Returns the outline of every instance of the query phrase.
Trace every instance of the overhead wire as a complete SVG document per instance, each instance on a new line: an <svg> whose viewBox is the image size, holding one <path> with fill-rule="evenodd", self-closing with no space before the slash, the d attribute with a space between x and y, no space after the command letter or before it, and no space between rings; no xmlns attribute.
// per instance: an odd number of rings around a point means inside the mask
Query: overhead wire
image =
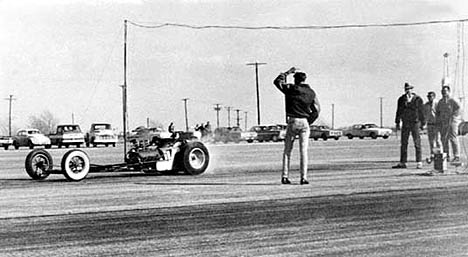
<svg viewBox="0 0 468 257"><path fill-rule="evenodd" d="M468 19L452 19L450 20L434 20L414 22L392 23L384 23L354 24L330 25L314 25L292 26L251 26L229 25L194 25L181 23L177 23L143 24L143 22L135 22L127 20L128 23L138 27L145 28L150 28L154 29L168 27L176 27L201 30L206 29L230 29L253 30L312 30L335 29L363 28L393 27L403 27L410 26L431 25L440 24L455 23L464 22L468 21Z"/></svg>

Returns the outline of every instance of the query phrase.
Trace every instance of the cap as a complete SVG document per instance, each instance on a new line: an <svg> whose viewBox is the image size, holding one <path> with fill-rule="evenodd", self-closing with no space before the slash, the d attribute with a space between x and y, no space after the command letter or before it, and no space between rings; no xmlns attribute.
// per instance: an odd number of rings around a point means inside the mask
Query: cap
<svg viewBox="0 0 468 257"><path fill-rule="evenodd" d="M413 89L414 87L408 83L405 83L404 88L405 90L409 89Z"/></svg>
<svg viewBox="0 0 468 257"><path fill-rule="evenodd" d="M305 79L307 77L305 73L303 72L296 72L294 75L295 79L296 77L303 78Z"/></svg>

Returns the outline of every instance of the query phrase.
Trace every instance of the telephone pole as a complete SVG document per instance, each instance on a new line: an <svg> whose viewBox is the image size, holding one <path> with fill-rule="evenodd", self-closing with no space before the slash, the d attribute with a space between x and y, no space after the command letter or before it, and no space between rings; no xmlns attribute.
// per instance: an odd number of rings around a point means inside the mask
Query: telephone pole
<svg viewBox="0 0 468 257"><path fill-rule="evenodd" d="M332 129L334 129L334 104L332 104Z"/></svg>
<svg viewBox="0 0 468 257"><path fill-rule="evenodd" d="M224 108L226 108L227 109L228 113L228 127L231 127L230 122L230 112L232 107L228 107L230 106Z"/></svg>
<svg viewBox="0 0 468 257"><path fill-rule="evenodd" d="M11 138L11 124L12 108L12 101L16 100L17 99L13 98L13 95L9 95L9 98L6 98L4 99L9 101L9 135Z"/></svg>
<svg viewBox="0 0 468 257"><path fill-rule="evenodd" d="M216 110L217 124L217 128L219 128L219 113L221 109L220 105L222 104L215 104L216 107L214 107L215 112Z"/></svg>
<svg viewBox="0 0 468 257"><path fill-rule="evenodd" d="M249 112L245 111L244 110L245 119L244 117L245 126L245 130L247 130L247 113Z"/></svg>
<svg viewBox="0 0 468 257"><path fill-rule="evenodd" d="M379 97L380 101L380 127L383 128L383 107L382 103L383 101L383 97Z"/></svg>
<svg viewBox="0 0 468 257"><path fill-rule="evenodd" d="M242 110L238 109L235 109L236 113L237 128L238 127L240 127L240 121L239 112Z"/></svg>
<svg viewBox="0 0 468 257"><path fill-rule="evenodd" d="M253 65L255 66L256 84L256 89L257 107L257 125L260 125L261 121L260 114L260 104L259 89L258 72L258 66L261 65L265 65L268 63L262 63L257 62L253 63L248 63L245 65Z"/></svg>
<svg viewBox="0 0 468 257"><path fill-rule="evenodd" d="M187 101L190 99L188 98L183 98L182 101L184 101L185 118L186 130L186 131L190 130L188 128L188 116L187 105Z"/></svg>

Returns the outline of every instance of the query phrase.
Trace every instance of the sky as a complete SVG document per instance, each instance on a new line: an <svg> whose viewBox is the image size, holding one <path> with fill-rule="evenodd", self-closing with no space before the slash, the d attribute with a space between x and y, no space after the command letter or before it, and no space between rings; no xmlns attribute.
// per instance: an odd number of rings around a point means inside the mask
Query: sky
<svg viewBox="0 0 468 257"><path fill-rule="evenodd" d="M236 126L236 109L240 110L240 126L244 129L247 111L247 128L257 124L255 69L246 63L261 62L267 64L259 66L260 117L262 124L284 123L284 96L273 86L272 81L277 75L293 66L308 74L307 81L316 92L322 106L320 123L342 127L361 122L371 122L380 125L380 100L382 104L383 126L393 126L397 99L402 93L405 81L415 86L415 92L426 100L427 91L435 91L440 98L440 83L443 73L443 53L449 52L449 75L453 81L454 95L460 97L463 91L461 80L464 60L461 25L452 23L419 26L312 30L267 30L211 29L199 30L169 26L158 28L143 28L129 24L127 32L127 77L129 129L152 122L167 125L173 120L177 129L185 129L184 106L183 98L188 98L187 105L189 126L209 121L216 126L215 104L221 104L220 126L228 125L227 107L231 107L230 124ZM62 123L76 122L86 131L92 122L110 122L116 129L122 130L122 105L124 20L146 25L177 23L197 26L212 25L257 27L262 26L293 26L400 23L468 18L468 1L350 0L312 0L296 1L260 0L193 0L165 1L125 0L43 0L0 0L0 121L1 133L7 133L9 103L6 99L11 94L15 99L12 103L12 126L17 129L28 126L29 118L49 110Z"/></svg>

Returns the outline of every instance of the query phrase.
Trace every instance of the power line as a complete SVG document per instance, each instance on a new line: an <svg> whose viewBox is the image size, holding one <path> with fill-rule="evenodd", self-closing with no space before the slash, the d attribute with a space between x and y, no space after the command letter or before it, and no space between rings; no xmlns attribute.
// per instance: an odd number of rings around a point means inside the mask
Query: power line
<svg viewBox="0 0 468 257"><path fill-rule="evenodd" d="M468 21L468 19L452 19L450 20L434 20L414 22L390 23L385 23L353 24L331 25L315 25L293 26L248 26L226 25L195 25L179 23L172 23L150 24L144 24L136 22L128 21L128 23L138 27L145 28L150 28L154 29L168 27L176 27L201 30L206 29L229 29L252 30L312 30L335 29L360 28L391 27L397 27L416 26L427 25L444 24L451 23L464 22Z"/></svg>

